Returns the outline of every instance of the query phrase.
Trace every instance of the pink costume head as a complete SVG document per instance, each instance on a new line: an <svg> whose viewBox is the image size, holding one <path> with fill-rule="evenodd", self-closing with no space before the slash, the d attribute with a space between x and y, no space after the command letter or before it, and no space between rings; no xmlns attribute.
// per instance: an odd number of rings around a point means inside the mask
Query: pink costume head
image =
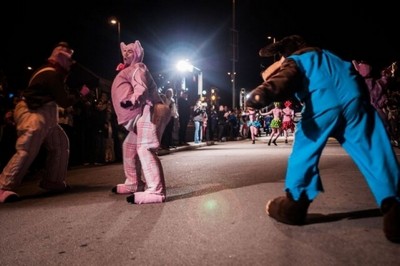
<svg viewBox="0 0 400 266"><path fill-rule="evenodd" d="M135 41L134 43L131 43L127 45L123 42L120 44L121 52L122 54L125 67L138 63L143 61L144 54L144 50L141 45L139 41Z"/></svg>

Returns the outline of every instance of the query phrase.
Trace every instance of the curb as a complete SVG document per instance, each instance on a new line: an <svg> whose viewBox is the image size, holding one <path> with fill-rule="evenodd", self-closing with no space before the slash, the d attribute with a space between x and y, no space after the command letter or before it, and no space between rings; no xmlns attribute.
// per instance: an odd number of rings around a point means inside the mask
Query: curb
<svg viewBox="0 0 400 266"><path fill-rule="evenodd" d="M214 145L214 141L210 141L206 142L202 142L197 144L193 142L189 142L188 144L190 145L178 146L174 148L166 149L162 149L158 150L157 154L160 156L161 156L173 153L180 151L183 151L197 149L197 148L207 146Z"/></svg>

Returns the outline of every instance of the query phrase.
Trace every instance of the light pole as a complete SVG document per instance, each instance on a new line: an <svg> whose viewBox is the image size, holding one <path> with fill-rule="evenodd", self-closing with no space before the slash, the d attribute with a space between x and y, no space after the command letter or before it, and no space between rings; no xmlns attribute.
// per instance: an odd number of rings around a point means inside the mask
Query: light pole
<svg viewBox="0 0 400 266"><path fill-rule="evenodd" d="M115 17L111 17L109 20L109 23L113 25L117 25L118 37L118 46L121 42L121 25L119 20Z"/></svg>
<svg viewBox="0 0 400 266"><path fill-rule="evenodd" d="M235 12L235 0L232 0L232 27L231 31L232 37L231 35L232 57L231 59L232 63L232 72L228 73L231 77L232 89L232 110L235 109L236 105L236 63L238 60L238 32L235 27L235 19L236 21Z"/></svg>
<svg viewBox="0 0 400 266"><path fill-rule="evenodd" d="M177 63L176 67L179 71L184 72L194 72L195 69L197 73L198 89L198 97L200 98L202 97L203 85L203 75L202 70L194 66L187 60L182 60ZM182 88L183 90L187 89L185 87L185 77L183 77L182 82Z"/></svg>

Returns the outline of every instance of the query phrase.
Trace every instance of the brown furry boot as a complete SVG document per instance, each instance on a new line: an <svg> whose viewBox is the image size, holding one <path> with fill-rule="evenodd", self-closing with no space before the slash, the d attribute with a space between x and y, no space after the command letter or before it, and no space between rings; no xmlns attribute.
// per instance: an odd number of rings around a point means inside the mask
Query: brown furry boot
<svg viewBox="0 0 400 266"><path fill-rule="evenodd" d="M276 220L283 223L293 225L300 225L304 224L306 219L308 208L311 202L304 193L303 193L298 201L296 201L292 198L291 194L287 192L286 196L282 196L269 201L266 206L266 210L267 214Z"/></svg>
<svg viewBox="0 0 400 266"><path fill-rule="evenodd" d="M381 209L384 216L383 217L383 230L386 237L389 241L396 243L400 243L400 203L396 198L392 197L393 198L388 198L383 201L382 204Z"/></svg>

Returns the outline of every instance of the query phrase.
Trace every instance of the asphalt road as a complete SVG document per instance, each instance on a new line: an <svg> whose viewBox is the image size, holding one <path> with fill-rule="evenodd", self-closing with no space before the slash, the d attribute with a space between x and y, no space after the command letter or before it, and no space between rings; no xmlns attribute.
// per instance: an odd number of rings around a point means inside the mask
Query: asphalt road
<svg viewBox="0 0 400 266"><path fill-rule="evenodd" d="M342 148L334 140L328 144L321 159L320 168L325 192L320 194L310 207L306 226L291 226L275 222L264 213L267 200L283 194L283 181L287 159L291 151L291 145L278 142L278 146L267 146L265 138L260 138L253 146L250 140L223 142L208 146L201 145L191 149L160 155L166 177L167 189L167 202L163 204L133 205L126 202L126 196L112 194L110 190L115 184L124 181L122 164L93 167L79 167L69 170L68 180L73 190L60 195L47 195L36 186L38 179L26 180L18 190L22 197L20 202L0 205L0 266L31 265L297 265L400 265L400 245L386 241L382 231L382 216L361 174ZM395 151L400 157L400 149Z"/></svg>

